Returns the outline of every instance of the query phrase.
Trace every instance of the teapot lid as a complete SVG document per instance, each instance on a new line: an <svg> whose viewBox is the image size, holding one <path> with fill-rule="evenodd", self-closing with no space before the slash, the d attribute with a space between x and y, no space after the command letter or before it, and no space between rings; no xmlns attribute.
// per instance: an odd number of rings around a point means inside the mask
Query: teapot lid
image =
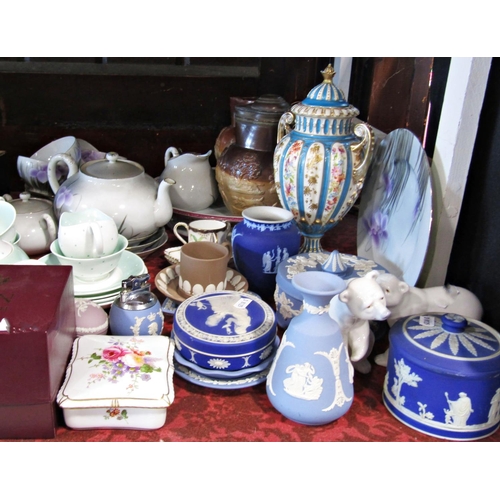
<svg viewBox="0 0 500 500"><path fill-rule="evenodd" d="M343 91L333 84L333 79L335 71L330 63L325 70L321 71L323 78L323 82L310 90L306 98L302 102L297 104L292 107L292 111L297 114L311 116L319 114L323 116L337 116L343 118L355 117L359 114L359 110L346 101Z"/></svg>
<svg viewBox="0 0 500 500"><path fill-rule="evenodd" d="M103 179L126 179L134 177L144 173L144 168L138 163L122 158L115 152L108 152L104 159L100 159L88 162L81 167L81 172L92 177Z"/></svg>
<svg viewBox="0 0 500 500"><path fill-rule="evenodd" d="M31 193L27 192L23 192L19 194L19 199L15 199L10 202L15 206L16 213L20 215L41 212L45 212L52 207L52 203L48 200L43 199L39 198L32 198Z"/></svg>

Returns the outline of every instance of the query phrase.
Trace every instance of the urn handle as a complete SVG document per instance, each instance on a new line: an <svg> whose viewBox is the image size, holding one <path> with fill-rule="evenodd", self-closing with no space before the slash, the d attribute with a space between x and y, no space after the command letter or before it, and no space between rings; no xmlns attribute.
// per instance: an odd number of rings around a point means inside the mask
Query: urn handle
<svg viewBox="0 0 500 500"><path fill-rule="evenodd" d="M367 172L368 167L371 161L373 154L375 142L373 130L368 124L362 122L355 125L354 129L354 133L356 136L361 138L361 141L350 146L353 157L353 162L354 166L353 173L353 178L356 183L363 182ZM362 155L364 150L364 157Z"/></svg>
<svg viewBox="0 0 500 500"><path fill-rule="evenodd" d="M277 143L279 143L285 135L289 134L295 121L295 116L292 112L288 111L283 114L280 119L278 124L277 139Z"/></svg>

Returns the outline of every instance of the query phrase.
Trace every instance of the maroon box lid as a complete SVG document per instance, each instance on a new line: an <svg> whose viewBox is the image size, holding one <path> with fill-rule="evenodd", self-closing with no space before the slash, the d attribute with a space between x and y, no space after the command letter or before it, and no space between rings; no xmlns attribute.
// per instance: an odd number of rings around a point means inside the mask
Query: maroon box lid
<svg viewBox="0 0 500 500"><path fill-rule="evenodd" d="M0 320L6 318L10 325L10 332L0 332L0 350L3 359L0 365L0 405L29 404L37 404L54 400L63 378L75 336L75 313L73 279L71 266L0 265Z"/></svg>

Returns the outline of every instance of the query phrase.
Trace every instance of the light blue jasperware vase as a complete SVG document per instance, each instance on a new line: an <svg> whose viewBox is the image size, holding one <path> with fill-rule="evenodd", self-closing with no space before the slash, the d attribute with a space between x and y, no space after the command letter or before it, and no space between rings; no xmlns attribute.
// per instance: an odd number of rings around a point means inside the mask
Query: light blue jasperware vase
<svg viewBox="0 0 500 500"><path fill-rule="evenodd" d="M321 237L341 220L356 201L363 186L367 170L373 154L374 136L371 127L365 123L353 123L353 119L359 114L358 109L347 103L341 90L332 83L334 72L330 64L323 72L324 81L312 89L305 100L293 106L290 111L283 114L278 124L278 143L274 151L273 164L276 189L281 205L292 213L304 238L300 253L322 252Z"/></svg>
<svg viewBox="0 0 500 500"><path fill-rule="evenodd" d="M330 423L341 417L350 409L354 397L353 380L353 368L349 359L348 348L344 343L339 325L328 314L330 300L345 289L345 281L338 276L320 271L311 271L297 274L292 279L292 284L303 297L303 311L297 316L293 318L284 334L267 378L266 389L270 402L282 415L296 422L308 425L321 425Z"/></svg>

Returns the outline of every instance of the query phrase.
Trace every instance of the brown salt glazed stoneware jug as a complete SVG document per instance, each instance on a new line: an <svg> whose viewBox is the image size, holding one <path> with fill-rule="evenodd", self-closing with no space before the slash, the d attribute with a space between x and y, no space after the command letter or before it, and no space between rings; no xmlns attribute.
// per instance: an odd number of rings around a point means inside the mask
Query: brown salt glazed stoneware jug
<svg viewBox="0 0 500 500"><path fill-rule="evenodd" d="M279 120L282 114L290 109L290 105L281 97L273 94L266 94L256 99L253 103L242 106L235 106L235 142L225 149L218 160L215 172L218 185L224 204L233 215L240 215L244 209L253 206L280 206L274 183L273 160L273 154L277 141L277 132Z"/></svg>

